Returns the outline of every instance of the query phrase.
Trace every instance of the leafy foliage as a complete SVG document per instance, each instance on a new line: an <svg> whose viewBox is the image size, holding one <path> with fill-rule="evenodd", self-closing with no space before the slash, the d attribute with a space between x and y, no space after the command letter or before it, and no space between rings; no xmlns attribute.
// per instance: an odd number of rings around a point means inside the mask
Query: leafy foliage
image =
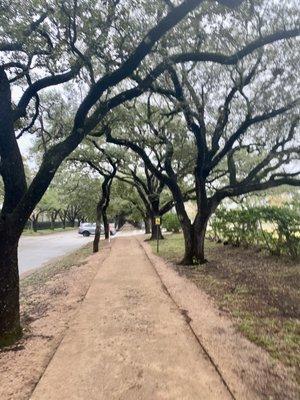
<svg viewBox="0 0 300 400"><path fill-rule="evenodd" d="M170 212L165 215L163 219L163 227L164 227L170 232L178 233L181 227L177 214L175 214Z"/></svg>
<svg viewBox="0 0 300 400"><path fill-rule="evenodd" d="M280 255L287 255L294 259L299 258L300 252L300 214L297 209L286 207L256 207L249 209L235 209L229 210L221 209L216 212L211 224L215 237L235 246L244 245L257 245L268 250L271 254Z"/></svg>

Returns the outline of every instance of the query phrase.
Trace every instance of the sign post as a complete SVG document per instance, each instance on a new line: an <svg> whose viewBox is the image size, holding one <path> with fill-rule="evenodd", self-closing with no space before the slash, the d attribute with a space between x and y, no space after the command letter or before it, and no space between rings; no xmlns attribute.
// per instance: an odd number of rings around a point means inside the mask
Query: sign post
<svg viewBox="0 0 300 400"><path fill-rule="evenodd" d="M161 224L161 219L158 215L156 218L155 216L156 235L157 233L157 253L159 253L159 228Z"/></svg>

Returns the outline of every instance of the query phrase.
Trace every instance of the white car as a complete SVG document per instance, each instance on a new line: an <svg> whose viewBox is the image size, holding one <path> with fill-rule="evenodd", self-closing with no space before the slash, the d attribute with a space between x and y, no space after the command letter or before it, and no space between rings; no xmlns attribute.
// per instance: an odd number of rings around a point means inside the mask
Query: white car
<svg viewBox="0 0 300 400"><path fill-rule="evenodd" d="M78 233L83 235L83 236L87 237L95 234L96 227L96 223L80 223L80 224L79 228ZM103 230L103 228L101 225L101 230Z"/></svg>
<svg viewBox="0 0 300 400"><path fill-rule="evenodd" d="M82 236L89 237L90 235L94 235L96 230L96 223L90 223L86 222L88 223L80 223L78 233L84 235ZM116 232L114 226L113 228L113 224L110 224L110 235L112 235L113 236ZM104 227L101 223L101 233L105 232L104 231Z"/></svg>

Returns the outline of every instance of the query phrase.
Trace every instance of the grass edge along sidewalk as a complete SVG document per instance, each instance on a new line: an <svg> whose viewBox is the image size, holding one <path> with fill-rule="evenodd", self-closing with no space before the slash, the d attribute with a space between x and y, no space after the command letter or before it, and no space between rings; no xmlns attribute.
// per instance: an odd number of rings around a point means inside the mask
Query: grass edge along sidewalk
<svg viewBox="0 0 300 400"><path fill-rule="evenodd" d="M190 279L200 288L213 297L220 309L228 312L233 319L236 327L250 340L268 351L274 358L295 369L295 373L298 383L300 382L299 372L300 362L299 348L300 344L300 330L299 311L298 307L300 296L299 284L300 280L300 269L298 265L289 260L259 253L250 248L235 248L208 241L206 245L208 262L204 265L184 266L177 265L183 253L183 240L181 234L167 235L165 240L161 241L159 255L169 262L178 273ZM155 242L150 242L153 252L157 253Z"/></svg>

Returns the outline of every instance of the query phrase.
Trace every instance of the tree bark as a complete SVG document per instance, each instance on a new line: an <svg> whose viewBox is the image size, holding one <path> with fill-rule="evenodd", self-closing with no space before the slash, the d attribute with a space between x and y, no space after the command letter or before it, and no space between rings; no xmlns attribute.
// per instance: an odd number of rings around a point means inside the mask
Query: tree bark
<svg viewBox="0 0 300 400"><path fill-rule="evenodd" d="M72 227L75 227L75 222L77 221L73 218L69 218L71 217L67 218L69 223Z"/></svg>
<svg viewBox="0 0 300 400"><path fill-rule="evenodd" d="M204 264L207 261L205 257L205 249L204 245L205 241L205 236L207 228L208 221L211 214L210 210L206 210L201 213L198 213L195 219L194 226L194 258L196 263Z"/></svg>
<svg viewBox="0 0 300 400"><path fill-rule="evenodd" d="M109 240L110 230L110 229L107 216L106 209L103 209L102 214L104 229L104 233L106 241L108 238Z"/></svg>
<svg viewBox="0 0 300 400"><path fill-rule="evenodd" d="M123 227L126 222L126 220L125 215L119 215L118 220L118 230L119 230Z"/></svg>
<svg viewBox="0 0 300 400"><path fill-rule="evenodd" d="M151 232L151 223L150 218L145 218L144 220L145 230L145 234L150 234Z"/></svg>
<svg viewBox="0 0 300 400"><path fill-rule="evenodd" d="M191 265L195 263L203 264L207 261L205 257L205 249L204 245L205 241L205 237L209 216L200 216L200 213L196 218L194 224L182 223L182 229L184 237L185 251L183 260L181 262L182 265Z"/></svg>
<svg viewBox="0 0 300 400"><path fill-rule="evenodd" d="M194 227L191 223L187 221L183 221L181 224L183 234L184 238L184 256L180 263L182 265L192 265L194 262L194 253L195 255L194 248Z"/></svg>
<svg viewBox="0 0 300 400"><path fill-rule="evenodd" d="M101 200L100 200L97 206L96 215L96 227L94 239L93 244L93 252L95 253L99 251L99 246L101 231L101 225L102 209Z"/></svg>
<svg viewBox="0 0 300 400"><path fill-rule="evenodd" d="M62 228L65 229L66 227L67 211L68 210L60 210L58 214L60 219L62 223Z"/></svg>
<svg viewBox="0 0 300 400"><path fill-rule="evenodd" d="M19 236L12 236L9 232L9 226L7 231L3 223L0 232L1 239L0 242L0 272L1 270L0 279L0 347L11 344L22 335L22 330L20 324L19 301L19 286L18 263L17 253Z"/></svg>
<svg viewBox="0 0 300 400"><path fill-rule="evenodd" d="M160 239L158 240L163 240L164 238L161 231L161 226L155 224L155 217L151 218L151 236L149 240L157 240L158 237Z"/></svg>
<svg viewBox="0 0 300 400"><path fill-rule="evenodd" d="M160 217L160 199L159 195L155 194L153 195L152 195L150 199L151 205L151 235L150 240L157 240L158 237L161 240L165 239L164 238L161 231L161 226L155 224L155 218Z"/></svg>
<svg viewBox="0 0 300 400"><path fill-rule="evenodd" d="M19 287L18 264L18 256L17 251L19 238L30 216L31 212L23 218L14 219L10 218L12 213L19 203L27 189L25 173L21 154L17 142L14 131L13 116L13 110L10 87L8 78L4 70L1 65L0 70L0 144L1 176L3 180L5 192L1 211L0 212L0 346L12 343L21 335L19 304Z"/></svg>
<svg viewBox="0 0 300 400"><path fill-rule="evenodd" d="M180 263L182 265L192 265L194 261L194 229L193 225L190 220L184 206L184 200L180 189L177 183L173 181L171 185L170 182L168 185L172 193L175 205L176 212L181 226L184 238L184 256Z"/></svg>
<svg viewBox="0 0 300 400"><path fill-rule="evenodd" d="M54 230L54 217L51 213L50 221L50 225L51 223L50 228L52 230Z"/></svg>
<svg viewBox="0 0 300 400"><path fill-rule="evenodd" d="M109 203L109 196L110 186L114 175L115 175L115 171L113 175L106 175L103 182L101 186L101 196L97 205L96 214L96 228L94 240L93 245L93 251L94 253L99 251L99 246L101 230L101 219L103 216L103 210L105 215L106 215L106 209ZM106 225L107 223L107 217L106 219Z"/></svg>
<svg viewBox="0 0 300 400"><path fill-rule="evenodd" d="M32 218L32 227L34 232L37 232L37 225L39 216L38 215L33 217Z"/></svg>

